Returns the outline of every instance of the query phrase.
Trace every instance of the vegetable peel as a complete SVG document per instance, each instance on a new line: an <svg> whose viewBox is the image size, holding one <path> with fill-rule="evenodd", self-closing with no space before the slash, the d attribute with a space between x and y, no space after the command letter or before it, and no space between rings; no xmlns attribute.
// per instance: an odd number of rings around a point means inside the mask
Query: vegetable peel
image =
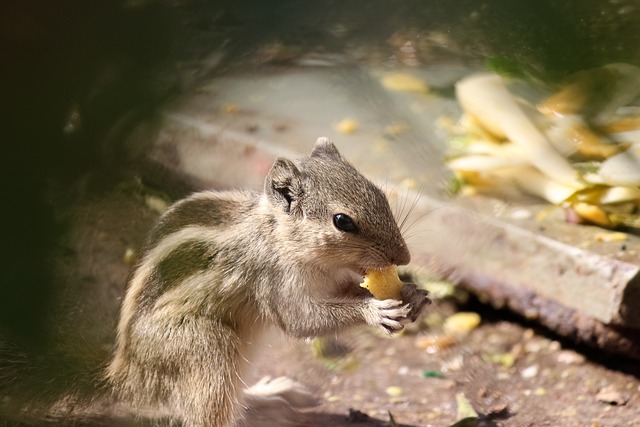
<svg viewBox="0 0 640 427"><path fill-rule="evenodd" d="M465 112L473 116L495 135L503 134L506 138L522 147L526 152L532 164L546 174L561 182L572 184L577 180L577 175L567 160L558 153L544 135L526 115L506 87L501 77L491 73L481 73L464 78L456 84L456 95Z"/></svg>
<svg viewBox="0 0 640 427"><path fill-rule="evenodd" d="M640 222L640 107L637 103L640 93L640 68L626 64L611 64L604 67L577 73L565 85L534 108L533 101L520 100L512 92L512 88L518 91L519 86L494 73L481 73L465 77L456 84L456 95L464 113L452 131L454 135L446 161L458 181L461 195L472 191L509 196L513 186L528 194L537 196L565 209L567 222L588 223L610 228L622 225L636 227Z"/></svg>

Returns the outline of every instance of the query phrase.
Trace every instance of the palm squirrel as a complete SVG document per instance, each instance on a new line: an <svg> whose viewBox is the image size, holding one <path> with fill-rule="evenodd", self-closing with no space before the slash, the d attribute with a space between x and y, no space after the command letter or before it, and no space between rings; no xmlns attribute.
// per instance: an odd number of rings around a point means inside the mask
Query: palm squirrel
<svg viewBox="0 0 640 427"><path fill-rule="evenodd" d="M410 254L383 192L348 163L328 139L319 138L309 156L295 163L285 158L276 159L266 178L263 193L202 191L177 202L162 215L150 233L135 269L131 272L122 303L114 354L104 373L105 388L115 399L154 414L167 414L187 427L224 427L238 424L245 408L255 404L246 402L242 376L251 361L252 345L272 325L293 337L303 338L320 336L360 324L376 326L390 334L401 330L406 322L415 321L429 302L426 292L406 283L402 290L402 300L378 300L359 285L367 270L410 263Z"/></svg>
<svg viewBox="0 0 640 427"><path fill-rule="evenodd" d="M291 336L301 338L314 337L359 324L378 326L390 334L403 328L403 320L415 320L428 302L427 292L405 284L401 301L376 299L359 285L366 270L410 263L410 254L384 194L344 159L328 139L320 137L310 155L296 164L285 158L277 158L266 178L263 194L204 191L178 202L165 213L151 232L142 258L131 276L121 310L115 355L107 370L107 376L120 396L141 405L161 405L183 420L186 426L228 426L236 420L242 408L242 374L250 357L248 343L254 342L267 325L275 325Z"/></svg>

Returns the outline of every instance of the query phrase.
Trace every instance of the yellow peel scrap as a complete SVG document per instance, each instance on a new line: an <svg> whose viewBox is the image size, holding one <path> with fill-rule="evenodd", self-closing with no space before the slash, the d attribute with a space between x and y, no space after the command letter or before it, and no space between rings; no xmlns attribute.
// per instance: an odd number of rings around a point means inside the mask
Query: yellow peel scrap
<svg viewBox="0 0 640 427"><path fill-rule="evenodd" d="M354 133L358 131L359 127L358 122L350 118L346 118L338 122L335 126L335 130L343 134L349 135Z"/></svg>
<svg viewBox="0 0 640 427"><path fill-rule="evenodd" d="M424 80L411 74L403 73L391 73L383 76L380 81L384 88L391 91L416 93L427 94L430 88Z"/></svg>
<svg viewBox="0 0 640 427"><path fill-rule="evenodd" d="M459 312L450 316L444 321L443 326L445 332L456 335L463 335L478 327L481 322L481 318L480 315L474 312Z"/></svg>
<svg viewBox="0 0 640 427"><path fill-rule="evenodd" d="M595 224L607 227L612 225L608 215L601 207L589 203L579 202L571 205L572 209L581 217Z"/></svg>
<svg viewBox="0 0 640 427"><path fill-rule="evenodd" d="M628 237L627 233L619 232L603 232L597 233L594 237L595 242L609 242L626 241Z"/></svg>
<svg viewBox="0 0 640 427"><path fill-rule="evenodd" d="M390 299L401 300L401 292L403 285L398 276L395 265L381 270L367 270L364 281L360 285L369 290L374 297L380 300Z"/></svg>

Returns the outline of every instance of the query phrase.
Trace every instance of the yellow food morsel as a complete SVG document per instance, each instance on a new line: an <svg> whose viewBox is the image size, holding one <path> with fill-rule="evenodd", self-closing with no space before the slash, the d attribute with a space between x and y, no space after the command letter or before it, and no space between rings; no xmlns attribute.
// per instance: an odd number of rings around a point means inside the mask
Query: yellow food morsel
<svg viewBox="0 0 640 427"><path fill-rule="evenodd" d="M401 92L418 93L425 94L429 92L429 87L425 81L419 77L405 73L392 73L383 76L380 80L383 87L391 91Z"/></svg>
<svg viewBox="0 0 640 427"><path fill-rule="evenodd" d="M390 299L401 300L401 292L403 285L398 276L395 265L381 270L367 270L364 281L360 285L369 290L374 297L380 300Z"/></svg>
<svg viewBox="0 0 640 427"><path fill-rule="evenodd" d="M582 202L578 202L571 205L572 209L581 217L595 224L607 227L612 225L608 215L604 209L599 206L588 203Z"/></svg>
<svg viewBox="0 0 640 427"><path fill-rule="evenodd" d="M481 321L480 315L474 312L459 312L450 316L444 321L443 326L445 332L456 335L462 335L466 334L480 325Z"/></svg>
<svg viewBox="0 0 640 427"><path fill-rule="evenodd" d="M354 133L358 131L359 127L358 122L350 118L345 118L335 125L335 129L340 133L349 135Z"/></svg>

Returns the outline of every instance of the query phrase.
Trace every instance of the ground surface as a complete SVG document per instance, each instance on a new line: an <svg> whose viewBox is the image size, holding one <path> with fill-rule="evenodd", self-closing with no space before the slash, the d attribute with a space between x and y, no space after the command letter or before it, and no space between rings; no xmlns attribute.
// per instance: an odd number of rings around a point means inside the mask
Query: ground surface
<svg viewBox="0 0 640 427"><path fill-rule="evenodd" d="M596 353L591 350L576 349L541 330L533 329L508 312L496 312L475 302L463 303L461 297L438 297L423 322L395 338L387 338L368 328L351 330L340 336L319 357L316 344L292 341L275 334L254 370L253 377L288 375L310 386L321 398L321 405L298 415L299 426L389 426L390 412L398 425L448 427L470 413L463 408L469 404L479 415L479 425L514 426L620 427L640 425L640 370L635 362ZM75 206L68 214L74 224L66 242L67 252L76 254L75 262L67 264L67 277L82 277L68 291L77 297L63 310L74 339L93 330L89 337L95 344L109 348L120 293L128 270L126 251L137 249L145 232L153 223L160 198L134 181L126 181L114 189ZM479 313L483 323L462 336L443 332L443 321L460 309ZM442 291L442 285L429 285L434 293Z"/></svg>

